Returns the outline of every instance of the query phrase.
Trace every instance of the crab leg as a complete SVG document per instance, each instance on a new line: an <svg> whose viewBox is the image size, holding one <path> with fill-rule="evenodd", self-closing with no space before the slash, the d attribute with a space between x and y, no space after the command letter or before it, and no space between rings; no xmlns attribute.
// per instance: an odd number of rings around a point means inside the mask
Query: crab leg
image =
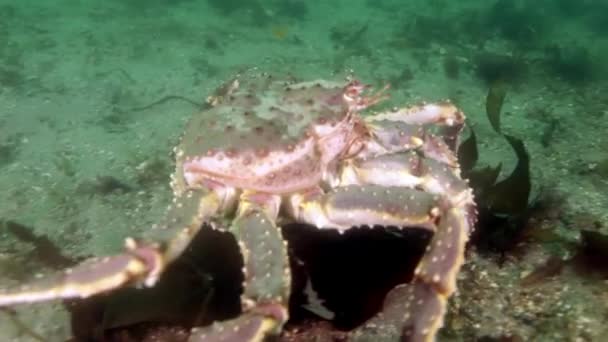
<svg viewBox="0 0 608 342"><path fill-rule="evenodd" d="M312 189L306 193L290 196L289 210L297 222L305 222L320 228L332 228L343 232L355 226L367 225L398 226L413 226L435 231L435 220L438 213L437 199L434 195L413 189L392 187L368 186L347 186L337 188L326 194L320 189Z"/></svg>
<svg viewBox="0 0 608 342"><path fill-rule="evenodd" d="M462 209L451 208L445 210L439 221L439 226L427 250L415 271L414 278L410 283L398 285L387 294L381 312L369 320L362 326L352 332L353 341L365 341L379 338L386 334L392 336L401 336L404 341L434 341L434 337L443 324L443 319L446 309L447 299L456 291L456 275L463 262L464 250L468 236L467 231L465 214Z"/></svg>
<svg viewBox="0 0 608 342"><path fill-rule="evenodd" d="M443 200L449 202L450 206L459 207L459 206L472 207L474 202L472 192L467 181L460 178L460 170L458 165L453 166L434 159L422 157L415 151L404 152L384 155L362 159L352 159L344 162L338 181L340 186L351 185L360 185L371 184L389 187L394 186L412 188L418 188L443 198Z"/></svg>
<svg viewBox="0 0 608 342"><path fill-rule="evenodd" d="M340 179L343 184L372 184L389 187L394 186L423 189L427 193L435 194L438 198L437 205L442 206L437 229L427 250L415 271L414 279L411 283L400 285L390 291L385 300L385 304L381 313L353 332L354 340L365 340L371 337L378 338L382 334L390 334L393 327L392 336L401 335L406 341L431 341L437 330L441 327L447 300L456 289L456 274L463 262L464 248L475 219L475 209L472 194L466 182L459 178L460 169L434 159L423 158L414 152L404 152L345 162Z"/></svg>
<svg viewBox="0 0 608 342"><path fill-rule="evenodd" d="M202 189L185 191L180 197L176 198L167 215L166 222L162 227L161 231L169 233L181 232L171 239L167 239L165 243L139 243L131 238L126 239L126 251L120 254L103 258L94 258L51 278L43 279L36 283L23 286L13 291L0 291L0 306L5 306L23 303L37 302L56 299L83 298L132 284L154 285L168 264L178 257L206 220L220 210L225 200L221 191Z"/></svg>
<svg viewBox="0 0 608 342"><path fill-rule="evenodd" d="M245 282L242 298L243 314L233 320L218 322L206 327L193 329L189 341L214 341L237 342L244 341L251 342L264 340L267 336L278 334L288 318L287 308L291 282L286 243L283 239L280 229L275 223L280 205L280 196L274 195L250 192L244 192L241 196L238 213L230 229L236 238L243 253Z"/></svg>
<svg viewBox="0 0 608 342"><path fill-rule="evenodd" d="M398 286L387 294L382 312L351 333L355 341L377 340L382 337L401 336L408 341L431 341L436 332L442 325L448 297L455 291L456 275L463 261L464 247L467 240L468 224L465 207L446 207L449 203L440 201L438 197L427 192L401 187L385 187L373 185L339 187L332 193L303 196L291 200L296 207L291 209L299 220L311 223L321 228L327 227L342 230L361 224L394 225L408 227L426 227L434 232L433 238L425 254L416 269L414 279L411 283Z"/></svg>
<svg viewBox="0 0 608 342"><path fill-rule="evenodd" d="M342 184L374 184L384 186L402 186L412 188L421 188L426 192L435 194L441 199L439 204L443 207L437 230L426 252L415 271L415 277L413 282L396 287L387 296L382 314L377 316L355 332L355 336L363 337L369 335L374 326L386 328L387 326L401 327L408 340L415 341L429 340L441 326L446 301L456 289L456 274L463 262L464 246L474 223L475 209L472 194L467 183L459 177L460 168L429 158L424 158L413 152L403 152L364 159L357 159L346 162L342 169L341 180Z"/></svg>

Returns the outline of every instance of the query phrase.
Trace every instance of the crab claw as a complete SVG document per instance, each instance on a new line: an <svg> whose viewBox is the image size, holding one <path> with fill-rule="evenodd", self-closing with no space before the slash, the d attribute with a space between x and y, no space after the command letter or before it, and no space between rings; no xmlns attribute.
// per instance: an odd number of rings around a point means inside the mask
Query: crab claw
<svg viewBox="0 0 608 342"><path fill-rule="evenodd" d="M40 282L18 288L14 291L0 292L0 307L18 304L45 301L55 299L84 298L118 288L133 283L142 283L148 286L153 285L164 267L161 254L156 246L144 245L138 245L133 239L127 238L126 243L127 251L122 254L105 258L88 260L72 269L68 269L58 276L40 280Z"/></svg>

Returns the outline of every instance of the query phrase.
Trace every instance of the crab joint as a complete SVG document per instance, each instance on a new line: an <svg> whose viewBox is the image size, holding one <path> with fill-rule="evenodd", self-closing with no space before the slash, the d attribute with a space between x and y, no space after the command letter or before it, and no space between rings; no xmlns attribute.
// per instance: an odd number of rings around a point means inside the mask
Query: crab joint
<svg viewBox="0 0 608 342"><path fill-rule="evenodd" d="M163 257L158 250L158 246L154 245L141 245L129 236L125 241L125 246L128 253L132 255L143 264L144 268L134 274L145 274L145 278L142 283L149 288L155 285L164 269L164 264Z"/></svg>

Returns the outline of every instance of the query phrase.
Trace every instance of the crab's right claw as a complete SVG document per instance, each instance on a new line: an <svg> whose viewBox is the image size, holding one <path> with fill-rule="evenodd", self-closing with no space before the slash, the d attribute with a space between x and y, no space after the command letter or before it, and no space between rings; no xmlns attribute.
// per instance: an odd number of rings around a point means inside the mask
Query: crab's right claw
<svg viewBox="0 0 608 342"><path fill-rule="evenodd" d="M131 284L143 283L147 285L153 285L164 268L163 256L156 246L146 245L138 245L133 239L126 239L127 250L125 253L100 259L99 258L88 260L72 269L67 270L57 276L41 279L39 282L24 286L12 291L0 291L0 307L23 303L28 303L44 301L55 299L84 298Z"/></svg>

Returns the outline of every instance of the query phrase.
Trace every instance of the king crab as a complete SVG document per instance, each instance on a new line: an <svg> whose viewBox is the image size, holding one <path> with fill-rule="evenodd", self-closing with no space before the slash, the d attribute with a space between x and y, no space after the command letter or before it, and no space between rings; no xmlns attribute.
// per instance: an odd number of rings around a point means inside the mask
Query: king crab
<svg viewBox="0 0 608 342"><path fill-rule="evenodd" d="M414 280L390 290L380 313L348 335L356 340L376 335L388 326L396 329L407 341L431 341L442 324L447 300L456 288L456 277L463 260L465 244L475 220L475 211L471 188L461 177L456 155L459 134L464 125L464 115L450 103L424 104L408 108L398 108L364 117L360 113L386 98L385 89L368 95L368 87L355 80L339 83L323 81L305 82L278 80L270 76L249 74L233 79L208 98L209 107L191 118L179 145L175 149L176 169L171 182L175 197L163 223L150 230L154 243L126 239L126 251L122 254L88 261L59 275L57 279L0 292L0 306L59 299L88 297L130 285L154 286L165 269L182 254L204 223L232 232L239 244L244 262L244 290L241 297L242 314L234 319L192 329L189 341L256 341L279 333L287 319L291 280L286 244L281 234L280 225L291 222L306 223L322 229L334 229L343 232L354 226L373 225L423 228L433 233L433 237L415 271Z"/></svg>

